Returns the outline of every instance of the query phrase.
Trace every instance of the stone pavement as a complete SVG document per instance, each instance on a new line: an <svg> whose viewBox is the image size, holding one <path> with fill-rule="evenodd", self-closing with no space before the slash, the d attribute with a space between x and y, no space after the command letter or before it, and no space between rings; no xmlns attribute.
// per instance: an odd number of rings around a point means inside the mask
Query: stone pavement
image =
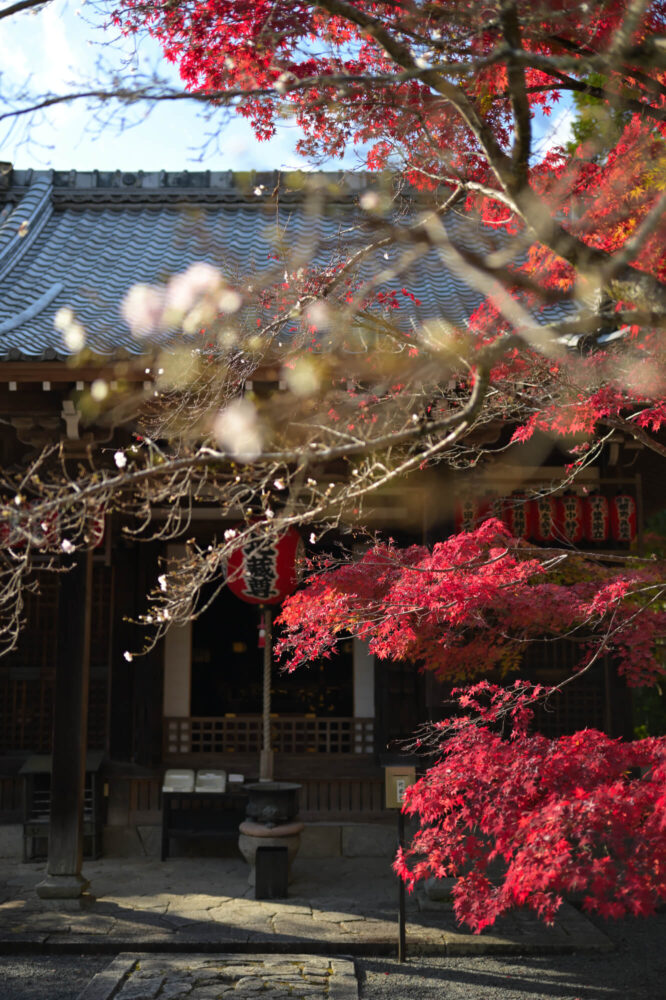
<svg viewBox="0 0 666 1000"><path fill-rule="evenodd" d="M104 970L95 976L77 1000L217 1000L221 997L230 1000L279 1000L357 1000L358 991L354 965L351 960L305 955L253 955L245 958L227 954L212 957L199 954L178 956L143 954L121 954Z"/></svg>
<svg viewBox="0 0 666 1000"><path fill-rule="evenodd" d="M167 860L106 858L84 864L84 876L90 880L90 898L82 907L39 900L34 886L44 877L45 864L21 864L10 860L0 861L0 953L53 952L83 953L160 952L309 953L355 955L395 955L397 937L397 882L386 859L376 858L296 859L288 899L257 901L247 883L247 867L240 858L174 858ZM558 952L611 950L611 941L579 912L565 903L553 927L545 927L530 911L519 911L498 921L491 930L475 936L456 925L450 902L423 905L423 897L407 895L407 948L410 955L539 954Z"/></svg>

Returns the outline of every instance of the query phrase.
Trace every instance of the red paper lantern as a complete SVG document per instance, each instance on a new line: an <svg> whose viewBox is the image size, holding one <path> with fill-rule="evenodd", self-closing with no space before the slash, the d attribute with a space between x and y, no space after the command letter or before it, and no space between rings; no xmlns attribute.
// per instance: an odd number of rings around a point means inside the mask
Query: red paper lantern
<svg viewBox="0 0 666 1000"><path fill-rule="evenodd" d="M86 515L85 534L88 540L88 544L93 548L98 548L102 546L105 538L106 522L105 508L100 504L95 504L90 506Z"/></svg>
<svg viewBox="0 0 666 1000"><path fill-rule="evenodd" d="M557 503L555 498L549 496L532 500L529 504L529 536L539 542L552 541L556 534L557 514Z"/></svg>
<svg viewBox="0 0 666 1000"><path fill-rule="evenodd" d="M558 500L558 528L561 538L575 544L581 541L584 535L584 518L583 513L584 507L582 499L573 493L567 493Z"/></svg>
<svg viewBox="0 0 666 1000"><path fill-rule="evenodd" d="M9 518L0 522L0 547L24 548L29 536L34 547L38 549L56 547L59 542L59 518L56 510L40 520L33 511L37 503L33 501L16 509Z"/></svg>
<svg viewBox="0 0 666 1000"><path fill-rule="evenodd" d="M511 496L504 501L503 519L512 535L516 538L526 539L530 536L529 511L529 503L524 493L520 492L514 492Z"/></svg>
<svg viewBox="0 0 666 1000"><path fill-rule="evenodd" d="M601 494L593 493L584 501L584 536L586 540L594 544L601 544L607 542L609 538L609 504L607 498Z"/></svg>
<svg viewBox="0 0 666 1000"><path fill-rule="evenodd" d="M630 543L636 538L637 522L637 508L635 498L629 494L620 493L611 501L610 510L611 535L613 540L622 543Z"/></svg>
<svg viewBox="0 0 666 1000"><path fill-rule="evenodd" d="M487 492L481 499L478 510L478 514L477 523L480 524L489 519L496 519L502 522L503 516L503 503L501 498L491 492Z"/></svg>
<svg viewBox="0 0 666 1000"><path fill-rule="evenodd" d="M478 524L479 510L479 505L475 499L471 497L465 497L457 502L454 515L454 525L456 533L463 532L470 532L474 530Z"/></svg>
<svg viewBox="0 0 666 1000"><path fill-rule="evenodd" d="M297 586L296 564L302 542L297 529L291 528L280 537L260 536L249 539L229 556L227 567L227 581L229 589L238 597L248 603L259 605L273 605L281 603Z"/></svg>

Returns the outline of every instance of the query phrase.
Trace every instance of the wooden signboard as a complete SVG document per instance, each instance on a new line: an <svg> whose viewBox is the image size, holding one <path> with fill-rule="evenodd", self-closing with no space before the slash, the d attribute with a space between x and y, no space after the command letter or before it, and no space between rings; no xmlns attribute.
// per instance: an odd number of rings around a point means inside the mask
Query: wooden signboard
<svg viewBox="0 0 666 1000"><path fill-rule="evenodd" d="M385 802L386 808L400 809L403 804L407 787L414 784L416 780L415 768L407 766L400 765L398 766L389 766L385 767Z"/></svg>

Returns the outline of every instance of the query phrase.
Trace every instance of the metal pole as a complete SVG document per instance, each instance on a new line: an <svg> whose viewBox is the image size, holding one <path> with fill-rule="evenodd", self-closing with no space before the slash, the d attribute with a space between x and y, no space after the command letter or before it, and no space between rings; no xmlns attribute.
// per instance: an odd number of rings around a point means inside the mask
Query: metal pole
<svg viewBox="0 0 666 1000"><path fill-rule="evenodd" d="M262 750L260 756L260 781L272 781L274 777L274 765L271 736L271 693L272 671L272 612L270 607L264 607L262 611L263 616L264 634L263 679L263 709L262 732Z"/></svg>
<svg viewBox="0 0 666 1000"><path fill-rule="evenodd" d="M399 888L398 907L399 923L398 946L398 961L402 963L406 961L406 923L405 900L405 887L404 880L398 876ZM401 808L398 813L398 839L399 847L404 849L405 831L405 826L404 815Z"/></svg>

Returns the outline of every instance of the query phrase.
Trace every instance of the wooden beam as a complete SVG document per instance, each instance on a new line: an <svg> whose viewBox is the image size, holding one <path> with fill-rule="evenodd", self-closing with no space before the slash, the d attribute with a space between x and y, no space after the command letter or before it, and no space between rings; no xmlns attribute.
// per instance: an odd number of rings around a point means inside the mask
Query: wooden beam
<svg viewBox="0 0 666 1000"><path fill-rule="evenodd" d="M0 362L0 382L41 383L45 381L74 383L78 381L91 382L98 378L115 379L125 379L132 382L142 382L151 377L145 373L146 358L137 358L130 360L110 360L98 363L87 363L79 365L66 361L8 361Z"/></svg>

